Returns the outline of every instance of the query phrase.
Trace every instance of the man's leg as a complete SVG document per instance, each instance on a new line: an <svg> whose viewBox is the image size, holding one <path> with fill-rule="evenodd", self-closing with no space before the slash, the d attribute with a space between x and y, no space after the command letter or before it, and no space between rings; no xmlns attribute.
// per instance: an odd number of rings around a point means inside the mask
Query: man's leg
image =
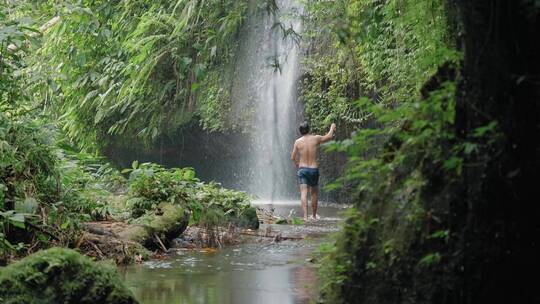
<svg viewBox="0 0 540 304"><path fill-rule="evenodd" d="M316 186L314 187L310 187L311 191L311 202L313 215L313 219L317 219L316 218L318 203L318 187Z"/></svg>
<svg viewBox="0 0 540 304"><path fill-rule="evenodd" d="M302 205L304 220L307 220L308 216L307 197L308 188L306 184L300 184L301 206Z"/></svg>

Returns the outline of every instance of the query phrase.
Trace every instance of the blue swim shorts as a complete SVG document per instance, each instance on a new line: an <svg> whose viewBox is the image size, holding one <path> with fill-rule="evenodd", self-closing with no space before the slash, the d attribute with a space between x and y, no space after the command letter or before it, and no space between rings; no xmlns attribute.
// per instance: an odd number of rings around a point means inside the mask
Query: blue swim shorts
<svg viewBox="0 0 540 304"><path fill-rule="evenodd" d="M319 176L319 172L318 168L299 167L297 173L298 179L298 183L301 184L305 184L311 187L316 187L318 184Z"/></svg>

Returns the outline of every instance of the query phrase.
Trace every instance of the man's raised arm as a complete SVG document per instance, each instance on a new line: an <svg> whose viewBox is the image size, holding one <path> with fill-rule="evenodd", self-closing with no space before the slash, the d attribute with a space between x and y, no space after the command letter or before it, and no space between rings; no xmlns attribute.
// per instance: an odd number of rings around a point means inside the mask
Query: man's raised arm
<svg viewBox="0 0 540 304"><path fill-rule="evenodd" d="M326 135L322 136L320 136L320 142L323 143L329 141L333 138L333 135L335 131L336 127L335 123L332 123L329 131Z"/></svg>

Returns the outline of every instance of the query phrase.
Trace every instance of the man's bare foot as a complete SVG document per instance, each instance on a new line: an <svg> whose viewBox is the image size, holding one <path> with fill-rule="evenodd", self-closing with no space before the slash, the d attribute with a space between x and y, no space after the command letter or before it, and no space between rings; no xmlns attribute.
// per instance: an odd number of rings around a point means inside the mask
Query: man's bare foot
<svg viewBox="0 0 540 304"><path fill-rule="evenodd" d="M313 216L312 216L311 220L316 221L318 218L319 217L315 215Z"/></svg>

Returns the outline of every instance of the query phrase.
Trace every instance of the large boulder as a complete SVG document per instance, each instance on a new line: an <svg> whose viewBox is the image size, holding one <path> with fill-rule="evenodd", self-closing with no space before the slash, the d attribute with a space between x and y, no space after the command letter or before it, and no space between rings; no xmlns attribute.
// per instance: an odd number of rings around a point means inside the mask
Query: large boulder
<svg viewBox="0 0 540 304"><path fill-rule="evenodd" d="M95 262L73 250L60 248L54 248L38 252L27 257L0 270L0 303L11 304L52 303L69 303L92 304L97 303L106 304L110 303L123 304L138 303L130 291L120 279L113 266L101 264Z"/></svg>

